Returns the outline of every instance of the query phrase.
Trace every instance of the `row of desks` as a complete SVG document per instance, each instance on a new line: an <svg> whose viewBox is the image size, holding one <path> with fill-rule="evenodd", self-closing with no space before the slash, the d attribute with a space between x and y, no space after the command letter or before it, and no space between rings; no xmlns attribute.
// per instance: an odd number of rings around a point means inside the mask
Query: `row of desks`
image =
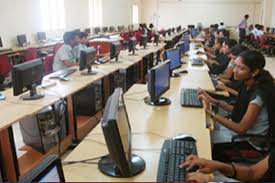
<svg viewBox="0 0 275 183"><path fill-rule="evenodd" d="M182 133L188 133L195 137L197 142L198 155L203 158L211 159L211 150L210 133L206 121L207 117L204 109L188 108L180 106L180 92L181 88L202 88L211 91L215 91L209 75L207 67L192 67L189 62L189 58L194 56L194 51L190 51L188 56L183 59L188 63L178 70L184 69L188 69L188 74L185 74L178 78L171 78L171 82L170 89L163 95L172 101L172 105L161 107L154 107L146 105L143 100L148 94L146 85L142 84L136 84L129 90L125 93L124 97L132 132L132 149L133 153L137 154L144 158L146 165L146 169L140 174L134 177L128 178L114 178L106 176L100 172L96 164L78 164L64 165L63 168L65 175L66 181L73 182L133 182L156 182L158 164L161 148L164 140ZM107 155L108 151L100 125L98 125L63 162L76 161Z"/></svg>

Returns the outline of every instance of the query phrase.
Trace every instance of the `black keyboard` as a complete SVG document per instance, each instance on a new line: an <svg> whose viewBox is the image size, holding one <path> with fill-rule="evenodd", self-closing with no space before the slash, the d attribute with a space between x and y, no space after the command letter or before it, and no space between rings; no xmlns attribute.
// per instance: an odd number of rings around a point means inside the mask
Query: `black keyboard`
<svg viewBox="0 0 275 183"><path fill-rule="evenodd" d="M204 64L202 60L200 59L192 59L191 62L192 62L191 65L194 66L203 66Z"/></svg>
<svg viewBox="0 0 275 183"><path fill-rule="evenodd" d="M197 155L197 150L195 142L190 141L174 140L165 140L162 149L160 156L158 168L157 178L157 182L185 182L185 178L187 173L189 173L183 168L184 169L179 168L179 165L183 162L184 162L187 157L192 154Z"/></svg>
<svg viewBox="0 0 275 183"><path fill-rule="evenodd" d="M68 76L77 71L77 69L73 69L69 68L68 69L64 69L53 73L47 76L51 79L57 79L64 78Z"/></svg>
<svg viewBox="0 0 275 183"><path fill-rule="evenodd" d="M181 91L180 97L181 105L185 107L194 107L201 108L203 107L202 103L198 98L197 90L195 89L188 89L182 88Z"/></svg>

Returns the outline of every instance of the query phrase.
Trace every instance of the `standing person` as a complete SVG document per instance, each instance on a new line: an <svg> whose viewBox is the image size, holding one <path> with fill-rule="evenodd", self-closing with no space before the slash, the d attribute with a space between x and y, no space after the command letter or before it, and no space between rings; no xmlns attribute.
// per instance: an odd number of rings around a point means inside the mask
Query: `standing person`
<svg viewBox="0 0 275 183"><path fill-rule="evenodd" d="M247 23L247 19L248 21L249 16L247 13L244 17L244 18L240 23L238 26L239 30L239 35L240 39L239 40L239 44L243 44L242 43L245 39L246 34L246 30L248 26Z"/></svg>

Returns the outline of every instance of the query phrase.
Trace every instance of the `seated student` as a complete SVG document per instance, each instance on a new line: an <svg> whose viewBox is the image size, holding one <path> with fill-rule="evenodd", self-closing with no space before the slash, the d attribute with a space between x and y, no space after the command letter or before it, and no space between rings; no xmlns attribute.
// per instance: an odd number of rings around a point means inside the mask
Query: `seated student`
<svg viewBox="0 0 275 183"><path fill-rule="evenodd" d="M270 98L266 98L273 96L274 83L274 79L268 71L264 70L265 62L265 58L260 52L254 51L245 51L239 55L235 62L236 66L234 68L234 77L236 80L240 80L244 82L243 86L240 90L237 100L234 106L230 105L223 101L212 98L204 91L200 92L199 98L207 103L212 103L212 104L230 112L232 112L231 119L229 119L219 114L215 114L212 110L206 108L206 112L210 115L213 120L219 124L220 129L214 130L211 137L214 144L213 151L213 159L224 160L220 155L219 150L221 151L219 144L214 143L220 143L229 144L225 142L231 142L232 137L237 134L244 134L248 133L250 134L267 135L271 128L269 128L272 123L269 117L272 116L272 120L274 115L272 111L274 99ZM257 144L249 139L249 141L240 142L240 145L244 145L253 149L261 146L261 144Z"/></svg>
<svg viewBox="0 0 275 183"><path fill-rule="evenodd" d="M64 45L56 52L54 59L53 67L53 71L55 72L69 67L78 65L76 58L75 54L74 56L73 48L79 44L79 38L77 33L75 32L66 32L63 37L64 41Z"/></svg>
<svg viewBox="0 0 275 183"><path fill-rule="evenodd" d="M224 40L223 38L217 38L216 40L213 48L209 48L205 47L206 52L207 56L211 59L215 59L218 55L222 53L222 47Z"/></svg>
<svg viewBox="0 0 275 183"><path fill-rule="evenodd" d="M80 59L80 54L81 50L82 50L86 49L89 42L88 38L88 34L84 32L80 32L78 35L80 40L79 44L73 48L73 51L77 61L78 60Z"/></svg>
<svg viewBox="0 0 275 183"><path fill-rule="evenodd" d="M193 155L191 155L179 166L182 168L186 168L187 171L192 169L194 167L198 167L198 171L190 173L186 176L186 181L207 182L215 181L218 182L235 182L236 180L248 182L275 182L275 148L273 148L267 157L260 161L256 164L252 166L244 166L233 164L227 164L217 161L203 159ZM208 175L215 173L219 172L228 177L221 178L224 180L215 180L214 176ZM232 179L227 179L230 177Z"/></svg>
<svg viewBox="0 0 275 183"><path fill-rule="evenodd" d="M237 43L237 41L233 39L228 39L223 43L222 52L222 53L218 55L215 59L216 60L206 60L205 63L209 66L210 70L210 73L213 74L219 75L220 74L225 70L230 60L229 54L230 54L232 47L236 45Z"/></svg>
<svg viewBox="0 0 275 183"><path fill-rule="evenodd" d="M225 24L223 23L225 22L221 22L218 28L220 30L225 30L227 28Z"/></svg>

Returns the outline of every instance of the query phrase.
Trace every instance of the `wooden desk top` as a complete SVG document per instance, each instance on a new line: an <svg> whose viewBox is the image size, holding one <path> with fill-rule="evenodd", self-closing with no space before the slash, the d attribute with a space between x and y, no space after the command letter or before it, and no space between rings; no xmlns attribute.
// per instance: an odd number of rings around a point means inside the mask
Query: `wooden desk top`
<svg viewBox="0 0 275 183"><path fill-rule="evenodd" d="M152 182L156 180L160 150L165 139L169 138L181 133L191 133L197 140L198 153L200 157L211 159L211 148L209 131L206 127L206 117L203 109L189 108L181 107L180 102L180 88L192 86L196 87L201 86L205 83L208 73L203 71L191 71L190 76L183 76L180 78L171 78L171 89L165 93L164 96L169 98L172 102L171 106L158 107L154 107L146 105L143 100L144 97L148 96L147 85L135 84L124 96L126 107L128 114L133 136L133 152L143 157L146 162L146 170L137 176L130 178L113 178L105 176L98 170L97 165L79 164L68 165L63 167L65 175L66 181L97 181L102 182L111 181L115 182L120 181L126 181L130 182L141 181L147 181ZM100 124L98 125L63 162L74 161L101 156L108 154ZM202 73L195 76L200 82L195 82L195 85L191 79L194 73ZM210 86L203 85L208 88L212 88Z"/></svg>

